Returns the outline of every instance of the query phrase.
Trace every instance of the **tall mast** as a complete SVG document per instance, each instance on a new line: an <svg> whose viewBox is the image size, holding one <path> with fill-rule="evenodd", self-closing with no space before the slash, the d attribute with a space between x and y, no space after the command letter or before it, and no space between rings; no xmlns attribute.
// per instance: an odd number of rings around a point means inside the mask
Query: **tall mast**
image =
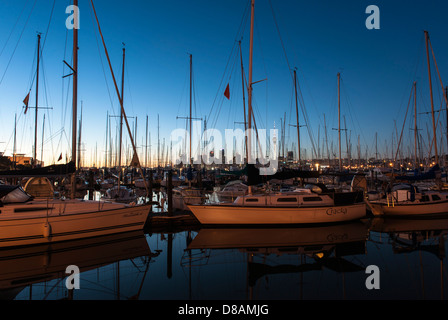
<svg viewBox="0 0 448 320"><path fill-rule="evenodd" d="M45 122L45 113L43 116L42 136L41 153L41 163L43 163L43 156L44 142L44 138Z"/></svg>
<svg viewBox="0 0 448 320"><path fill-rule="evenodd" d="M378 152L377 137L377 132L375 132L375 159L377 162L378 158Z"/></svg>
<svg viewBox="0 0 448 320"><path fill-rule="evenodd" d="M145 167L148 168L147 156L148 154L147 155L148 139L148 115L146 115L146 126L145 143Z"/></svg>
<svg viewBox="0 0 448 320"><path fill-rule="evenodd" d="M417 133L418 135L417 128L417 111L416 92L416 82L415 80L413 84L414 94L414 164L415 162L414 167L417 168L418 168L417 157Z"/></svg>
<svg viewBox="0 0 448 320"><path fill-rule="evenodd" d="M78 150L77 167L80 168L81 166L81 145L82 127L82 116L83 102L81 99L81 115L79 121L79 126L78 143Z"/></svg>
<svg viewBox="0 0 448 320"><path fill-rule="evenodd" d="M432 88L432 84L430 66L429 50L428 46L429 36L428 31L424 31L425 35L426 48L427 58L428 69L429 85L430 89L431 109L432 119L434 140L435 156L435 161L437 165L438 163L438 152L437 145L436 132L436 128L434 112L434 106Z"/></svg>
<svg viewBox="0 0 448 320"><path fill-rule="evenodd" d="M37 54L37 64L36 85L36 96L35 117L35 123L34 130L35 128L34 146L33 163L33 167L37 167L37 132L38 112L38 103L39 83L39 77L40 57L40 47L41 35L39 32L37 36L38 37Z"/></svg>
<svg viewBox="0 0 448 320"><path fill-rule="evenodd" d="M77 149L77 120L78 82L78 30L76 25L73 29L73 68L72 66L73 74L73 87L72 110L72 160L76 169ZM73 200L75 198L76 180L75 174L73 174L71 181L71 196ZM73 0L73 4L76 9L78 6L78 0ZM74 16L77 24L78 22L79 16ZM77 15L77 10L75 10L75 13Z"/></svg>
<svg viewBox="0 0 448 320"><path fill-rule="evenodd" d="M346 122L345 115L344 116L344 128L346 140L346 144L347 158L347 164L350 171L351 165L351 163L349 149L349 144L347 132Z"/></svg>
<svg viewBox="0 0 448 320"><path fill-rule="evenodd" d="M341 148L341 137L340 118L340 73L337 74L338 82L338 131L339 149L339 171L342 171L342 167Z"/></svg>
<svg viewBox="0 0 448 320"><path fill-rule="evenodd" d="M121 159L122 153L122 138L123 118L123 111L121 107L120 108L120 118L119 139L119 143L118 162L118 166L120 169L120 173L121 171L121 163L122 163ZM122 72L121 93L121 103L123 106L124 96L124 82L125 62L125 47L123 46L123 53ZM120 179L121 177L121 172L120 174Z"/></svg>
<svg viewBox="0 0 448 320"><path fill-rule="evenodd" d="M107 167L108 153L108 143L109 129L108 131L109 117L108 112L107 110L106 119L106 134L105 151L105 156L104 167Z"/></svg>
<svg viewBox="0 0 448 320"><path fill-rule="evenodd" d="M294 80L295 94L296 102L295 100L296 108L296 117L297 127L298 145L298 160L299 168L301 168L301 154L300 147L301 149L300 138L300 134L299 115L298 106L297 87L297 81L296 70L294 70Z"/></svg>
<svg viewBox="0 0 448 320"><path fill-rule="evenodd" d="M247 127L246 111L245 100L245 87L244 76L243 59L241 45L241 41L239 41L240 58L241 62L241 66L242 84L242 92L243 102L244 122L244 127L246 133ZM246 159L248 159L247 140L247 135L245 135L245 143Z"/></svg>
<svg viewBox="0 0 448 320"><path fill-rule="evenodd" d="M17 114L15 114L14 131L14 136L13 153L13 161L14 169L16 169L16 139L17 123Z"/></svg>
<svg viewBox="0 0 448 320"><path fill-rule="evenodd" d="M251 149L252 142L251 138L252 118L252 81L253 59L253 47L254 25L254 14L255 0L251 0L251 18L250 41L250 45L249 68L249 75L248 79L249 83L248 94L248 141L247 148L248 158L247 160L249 164L252 155L252 147Z"/></svg>
<svg viewBox="0 0 448 320"><path fill-rule="evenodd" d="M331 164L330 157L330 153L328 145L327 127L326 125L325 112L324 114L324 118L325 134L326 145L328 161L328 166L332 165Z"/></svg>
<svg viewBox="0 0 448 320"><path fill-rule="evenodd" d="M72 109L72 113L73 117L72 122L72 160L76 165L77 153L77 138L76 140L77 134L77 106L78 74L78 30L75 26L73 29L73 71L74 69L73 78L73 90ZM73 0L74 6L77 7L78 5L78 0Z"/></svg>
<svg viewBox="0 0 448 320"><path fill-rule="evenodd" d="M190 132L189 137L189 161L191 167L192 161L192 136L191 138L192 132L192 54L190 54L190 88L189 115L189 128Z"/></svg>

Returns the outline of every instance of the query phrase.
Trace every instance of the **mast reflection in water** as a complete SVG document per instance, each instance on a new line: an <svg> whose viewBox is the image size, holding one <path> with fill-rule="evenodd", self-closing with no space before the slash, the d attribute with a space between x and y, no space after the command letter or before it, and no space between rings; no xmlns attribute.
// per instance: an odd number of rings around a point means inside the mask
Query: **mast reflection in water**
<svg viewBox="0 0 448 320"><path fill-rule="evenodd" d="M327 226L267 228L204 228L192 231L142 233L117 237L81 241L45 247L1 251L0 260L0 286L2 299L33 300L77 299L82 300L127 299L154 300L280 300L400 299L446 299L445 290L447 280L446 263L446 241L448 230L448 219L376 219L366 222L357 222ZM67 290L65 286L65 267L71 264L78 265L81 269L79 290ZM380 271L380 290L369 290L366 286L366 268L370 265L377 265Z"/></svg>

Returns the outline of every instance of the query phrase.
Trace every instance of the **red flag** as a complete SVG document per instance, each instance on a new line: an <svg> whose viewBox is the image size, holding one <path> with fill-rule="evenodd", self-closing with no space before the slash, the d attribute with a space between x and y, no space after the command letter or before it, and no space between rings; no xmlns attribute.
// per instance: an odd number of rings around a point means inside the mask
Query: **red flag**
<svg viewBox="0 0 448 320"><path fill-rule="evenodd" d="M229 84L228 84L225 90L224 95L227 99L230 99L230 95Z"/></svg>
<svg viewBox="0 0 448 320"><path fill-rule="evenodd" d="M62 160L62 154L61 152L59 159L58 157L58 162Z"/></svg>
<svg viewBox="0 0 448 320"><path fill-rule="evenodd" d="M28 109L29 98L30 92L29 92L23 101L23 104L24 102L26 108L25 109L24 114L26 114Z"/></svg>

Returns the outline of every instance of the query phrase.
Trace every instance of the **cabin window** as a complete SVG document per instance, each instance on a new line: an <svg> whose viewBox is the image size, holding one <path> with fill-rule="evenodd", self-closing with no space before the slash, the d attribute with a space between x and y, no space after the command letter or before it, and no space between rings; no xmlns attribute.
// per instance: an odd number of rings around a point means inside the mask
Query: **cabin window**
<svg viewBox="0 0 448 320"><path fill-rule="evenodd" d="M297 198L295 197L289 197L287 198L279 198L278 197L277 202L297 202Z"/></svg>
<svg viewBox="0 0 448 320"><path fill-rule="evenodd" d="M258 199L256 198L249 198L244 201L248 202L258 202Z"/></svg>
<svg viewBox="0 0 448 320"><path fill-rule="evenodd" d="M322 198L320 197L303 197L303 200L304 202L309 201L322 201Z"/></svg>
<svg viewBox="0 0 448 320"><path fill-rule="evenodd" d="M435 201L441 200L441 198L437 195L432 195L432 200Z"/></svg>
<svg viewBox="0 0 448 320"><path fill-rule="evenodd" d="M50 210L54 208L50 207L21 207L23 208L18 208L14 209L15 214L16 213L27 212L41 211L46 210Z"/></svg>
<svg viewBox="0 0 448 320"><path fill-rule="evenodd" d="M423 202L428 202L429 200L429 196L427 195L423 195L420 201Z"/></svg>

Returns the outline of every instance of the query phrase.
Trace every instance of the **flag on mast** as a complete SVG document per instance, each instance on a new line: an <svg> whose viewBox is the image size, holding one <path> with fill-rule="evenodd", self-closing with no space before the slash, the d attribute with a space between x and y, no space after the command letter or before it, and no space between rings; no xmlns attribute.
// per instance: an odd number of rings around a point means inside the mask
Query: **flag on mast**
<svg viewBox="0 0 448 320"><path fill-rule="evenodd" d="M224 95L227 99L230 99L230 93L229 84L227 84L227 86L225 90Z"/></svg>
<svg viewBox="0 0 448 320"><path fill-rule="evenodd" d="M29 100L30 92L29 92L23 101L23 102L25 105L25 109L24 114L26 114L27 113Z"/></svg>

